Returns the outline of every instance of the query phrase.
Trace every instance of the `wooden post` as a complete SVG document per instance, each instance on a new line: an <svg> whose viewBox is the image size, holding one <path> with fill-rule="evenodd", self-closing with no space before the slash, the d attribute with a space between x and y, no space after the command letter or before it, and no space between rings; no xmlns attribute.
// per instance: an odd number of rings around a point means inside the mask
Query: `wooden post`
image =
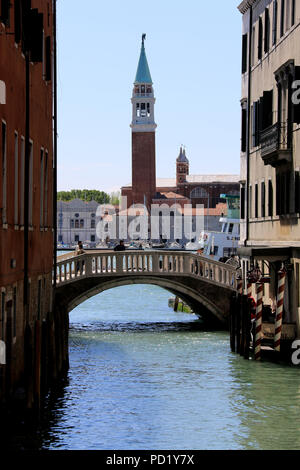
<svg viewBox="0 0 300 470"><path fill-rule="evenodd" d="M256 284L257 294L257 303L256 312L255 333L255 343L254 348L255 356L255 360L261 360L261 352L262 330L262 315L263 293L263 285L262 283L258 283Z"/></svg>
<svg viewBox="0 0 300 470"><path fill-rule="evenodd" d="M177 312L178 310L179 299L177 295L175 298L174 305L174 312Z"/></svg>
<svg viewBox="0 0 300 470"><path fill-rule="evenodd" d="M240 302L237 301L236 310L236 351L239 355L240 352L241 340L241 313Z"/></svg>
<svg viewBox="0 0 300 470"><path fill-rule="evenodd" d="M230 341L231 351L234 352L236 351L236 318L237 302L237 298L236 294L233 294L231 298L230 309Z"/></svg>
<svg viewBox="0 0 300 470"><path fill-rule="evenodd" d="M239 312L241 320L241 324L240 328L241 332L240 337L240 355L243 356L244 356L245 346L245 303L243 297L244 296L239 296Z"/></svg>
<svg viewBox="0 0 300 470"><path fill-rule="evenodd" d="M286 271L283 270L278 272L278 285L277 300L276 315L275 326L274 347L275 351L280 352L280 346L282 329L283 309L284 297L285 287L286 275Z"/></svg>
<svg viewBox="0 0 300 470"><path fill-rule="evenodd" d="M247 361L248 360L250 356L250 351L251 331L251 304L250 300L245 297L245 318L246 328L245 337L246 335L245 342L245 346L244 357Z"/></svg>

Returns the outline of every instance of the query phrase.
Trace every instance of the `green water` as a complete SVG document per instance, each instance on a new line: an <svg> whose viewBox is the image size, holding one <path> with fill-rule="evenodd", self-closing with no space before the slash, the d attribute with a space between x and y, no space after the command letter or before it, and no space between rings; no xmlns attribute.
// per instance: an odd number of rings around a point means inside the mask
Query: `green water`
<svg viewBox="0 0 300 470"><path fill-rule="evenodd" d="M24 448L32 447L44 449L255 449L300 449L300 372L298 368L248 361L230 352L228 333L204 331L195 316L183 313L174 313L168 306L169 293L157 287L134 285L108 291L88 300L70 314L70 368L68 379L57 395L48 400L42 424L37 429L21 430L18 442Z"/></svg>

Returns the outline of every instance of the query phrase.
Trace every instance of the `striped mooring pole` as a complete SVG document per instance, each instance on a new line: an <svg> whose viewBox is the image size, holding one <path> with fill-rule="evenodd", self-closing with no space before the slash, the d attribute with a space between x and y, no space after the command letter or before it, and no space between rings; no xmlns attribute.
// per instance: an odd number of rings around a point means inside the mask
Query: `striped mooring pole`
<svg viewBox="0 0 300 470"><path fill-rule="evenodd" d="M248 299L251 297L252 293L252 284L248 282L247 285L247 295Z"/></svg>
<svg viewBox="0 0 300 470"><path fill-rule="evenodd" d="M284 297L286 277L286 270L282 270L278 272L278 285L277 298L276 315L275 326L274 347L275 351L280 352L280 347L282 328L283 311Z"/></svg>
<svg viewBox="0 0 300 470"><path fill-rule="evenodd" d="M242 295L243 293L243 281L242 279L238 279L237 282L237 291L238 295Z"/></svg>
<svg viewBox="0 0 300 470"><path fill-rule="evenodd" d="M261 353L262 331L262 317L263 295L263 284L261 283L257 283L256 285L257 301L256 313L255 330L255 360L261 360Z"/></svg>

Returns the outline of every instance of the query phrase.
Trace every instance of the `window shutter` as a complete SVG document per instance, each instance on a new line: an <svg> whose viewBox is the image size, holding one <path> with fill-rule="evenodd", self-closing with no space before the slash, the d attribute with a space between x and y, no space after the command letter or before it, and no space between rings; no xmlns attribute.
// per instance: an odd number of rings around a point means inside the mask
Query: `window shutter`
<svg viewBox="0 0 300 470"><path fill-rule="evenodd" d="M298 104L296 103L293 104L293 122L297 124L300 124L300 102ZM300 66L296 66L295 69L295 80L297 81L299 80L300 82ZM298 87L296 91L295 89L295 94L297 94L296 99L297 97L297 101L300 101L300 89L298 85ZM298 93L297 91L298 89Z"/></svg>
<svg viewBox="0 0 300 470"><path fill-rule="evenodd" d="M260 16L259 21L258 39L258 59L259 61L262 57L262 52L263 34L263 28L262 19Z"/></svg>
<svg viewBox="0 0 300 470"><path fill-rule="evenodd" d="M277 29L278 5L278 1L276 0L274 0L273 7L273 23L272 40L272 44L275 45L277 41Z"/></svg>
<svg viewBox="0 0 300 470"><path fill-rule="evenodd" d="M281 11L280 28L280 37L282 37L283 36L285 31L284 32L285 15L285 0L281 0Z"/></svg>
<svg viewBox="0 0 300 470"><path fill-rule="evenodd" d="M30 24L29 31L30 39L29 37L30 51L30 60L33 62L43 62L43 13L38 13L38 9L32 9L30 13L30 18L29 22Z"/></svg>
<svg viewBox="0 0 300 470"><path fill-rule="evenodd" d="M20 42L21 38L21 1L19 0L15 0L14 15L14 20L15 38L15 42L18 44Z"/></svg>
<svg viewBox="0 0 300 470"><path fill-rule="evenodd" d="M51 37L49 36L47 36L45 42L45 80L50 82L52 74L51 72L52 70L51 49Z"/></svg>
<svg viewBox="0 0 300 470"><path fill-rule="evenodd" d="M264 47L264 51L266 54L269 50L270 36L270 23L269 10L270 9L266 8L265 13L265 36Z"/></svg>
<svg viewBox="0 0 300 470"><path fill-rule="evenodd" d="M273 216L273 187L272 180L269 180L268 187L268 216Z"/></svg>
<svg viewBox="0 0 300 470"><path fill-rule="evenodd" d="M10 0L1 0L1 15L0 17L2 22L7 26L11 25L10 24Z"/></svg>
<svg viewBox="0 0 300 470"><path fill-rule="evenodd" d="M262 114L262 127L261 131L269 127L273 124L273 90L269 91L264 91L263 96L263 98L261 104L262 110L261 108Z"/></svg>
<svg viewBox="0 0 300 470"><path fill-rule="evenodd" d="M263 181L261 184L261 217L265 217L265 184Z"/></svg>
<svg viewBox="0 0 300 470"><path fill-rule="evenodd" d="M260 145L260 134L263 129L263 114L264 102L264 98L262 97L257 103L257 117L256 134L256 138L257 146Z"/></svg>
<svg viewBox="0 0 300 470"><path fill-rule="evenodd" d="M296 171L295 174L295 213L299 213L300 211L300 175L299 171Z"/></svg>
<svg viewBox="0 0 300 470"><path fill-rule="evenodd" d="M276 176L276 215L281 215L281 190L280 179L280 175L279 172Z"/></svg>
<svg viewBox="0 0 300 470"><path fill-rule="evenodd" d="M242 152L246 152L246 148L247 132L247 111L246 109L242 109L242 127L241 146L241 150Z"/></svg>
<svg viewBox="0 0 300 470"><path fill-rule="evenodd" d="M246 34L244 34L242 38L242 74L244 74L247 70L247 61L248 43L248 35Z"/></svg>

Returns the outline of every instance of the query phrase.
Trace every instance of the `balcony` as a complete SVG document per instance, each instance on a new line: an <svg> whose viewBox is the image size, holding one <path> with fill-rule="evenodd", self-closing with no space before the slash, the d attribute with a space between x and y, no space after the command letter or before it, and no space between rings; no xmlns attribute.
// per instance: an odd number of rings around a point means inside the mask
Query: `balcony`
<svg viewBox="0 0 300 470"><path fill-rule="evenodd" d="M292 150L291 141L289 137L289 128L288 123L277 123L260 132L261 156L265 164L266 165L270 165L276 168L283 164L291 162L292 158Z"/></svg>

